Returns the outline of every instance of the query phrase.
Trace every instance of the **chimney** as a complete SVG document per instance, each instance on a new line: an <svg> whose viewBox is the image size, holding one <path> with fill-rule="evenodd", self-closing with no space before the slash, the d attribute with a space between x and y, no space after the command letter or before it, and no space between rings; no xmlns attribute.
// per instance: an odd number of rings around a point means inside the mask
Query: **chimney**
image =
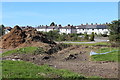
<svg viewBox="0 0 120 80"><path fill-rule="evenodd" d="M61 24L58 25L61 27Z"/></svg>
<svg viewBox="0 0 120 80"><path fill-rule="evenodd" d="M70 26L70 24L67 25Z"/></svg>
<svg viewBox="0 0 120 80"><path fill-rule="evenodd" d="M107 21L106 24L108 24Z"/></svg>
<svg viewBox="0 0 120 80"><path fill-rule="evenodd" d="M80 25L83 26L83 24Z"/></svg>

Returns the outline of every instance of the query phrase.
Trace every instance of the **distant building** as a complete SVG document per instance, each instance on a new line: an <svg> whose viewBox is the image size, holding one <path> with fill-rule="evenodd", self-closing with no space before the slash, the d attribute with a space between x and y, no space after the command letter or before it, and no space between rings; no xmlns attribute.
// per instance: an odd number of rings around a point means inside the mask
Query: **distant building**
<svg viewBox="0 0 120 80"><path fill-rule="evenodd" d="M47 27L49 26L39 26L35 29L38 31L48 32L47 31Z"/></svg>
<svg viewBox="0 0 120 80"><path fill-rule="evenodd" d="M80 33L85 34L83 33L91 34L93 32L97 34L108 34L109 35L108 27L107 24L98 24L100 25L96 24L92 25L94 24L92 22L89 26L88 22L86 25L81 24L81 25L76 26L72 26L70 25L62 27L63 26L40 26L36 27L37 31L50 32L48 31L58 30L60 34L63 33L69 34L74 33L78 33L79 34Z"/></svg>
<svg viewBox="0 0 120 80"><path fill-rule="evenodd" d="M59 32L62 33L70 34L73 33L77 33L77 30L75 26L67 26L59 28Z"/></svg>
<svg viewBox="0 0 120 80"><path fill-rule="evenodd" d="M10 27L6 27L4 28L5 34L6 34L10 32L12 28Z"/></svg>
<svg viewBox="0 0 120 80"><path fill-rule="evenodd" d="M34 28L31 26L21 26L19 27L23 30L27 28Z"/></svg>
<svg viewBox="0 0 120 80"><path fill-rule="evenodd" d="M47 32L55 30L59 30L60 26L39 26L36 28L38 32L39 31Z"/></svg>
<svg viewBox="0 0 120 80"><path fill-rule="evenodd" d="M90 24L92 25L85 24L87 25L80 24L82 25L76 26L77 30L77 33L82 33L82 34L86 33L91 34L93 32L97 34L109 34L108 27L108 26L104 24L105 25L98 24L100 25L94 24L96 25Z"/></svg>

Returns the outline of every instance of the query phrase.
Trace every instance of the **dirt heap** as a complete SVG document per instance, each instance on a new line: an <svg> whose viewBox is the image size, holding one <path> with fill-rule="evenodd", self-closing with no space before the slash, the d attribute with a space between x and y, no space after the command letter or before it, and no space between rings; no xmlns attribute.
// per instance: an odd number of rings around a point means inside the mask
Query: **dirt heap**
<svg viewBox="0 0 120 80"><path fill-rule="evenodd" d="M57 44L53 41L46 38L46 35L42 34L44 33L38 32L37 31L37 30L33 28L27 28L23 30L18 26L15 26L11 31L11 32L5 35L1 38L0 42L2 42L2 48L6 49L13 48L21 47L32 46L43 46L50 45L54 45Z"/></svg>

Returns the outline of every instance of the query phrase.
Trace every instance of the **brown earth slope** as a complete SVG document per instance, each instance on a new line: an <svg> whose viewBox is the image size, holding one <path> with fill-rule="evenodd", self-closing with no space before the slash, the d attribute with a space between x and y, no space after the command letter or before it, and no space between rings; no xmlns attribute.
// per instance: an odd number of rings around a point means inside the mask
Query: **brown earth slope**
<svg viewBox="0 0 120 80"><path fill-rule="evenodd" d="M46 38L46 35L45 35L41 33L36 31L36 29L32 28L27 28L23 30L18 26L15 26L11 31L11 32L3 36L0 40L0 48L6 49L10 49L19 47L34 46L45 46L54 45L57 44L53 41Z"/></svg>

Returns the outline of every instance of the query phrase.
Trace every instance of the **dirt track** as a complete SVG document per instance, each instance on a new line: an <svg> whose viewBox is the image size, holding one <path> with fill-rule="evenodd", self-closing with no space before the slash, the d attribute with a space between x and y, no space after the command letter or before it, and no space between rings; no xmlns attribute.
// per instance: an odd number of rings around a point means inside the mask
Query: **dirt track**
<svg viewBox="0 0 120 80"><path fill-rule="evenodd" d="M76 72L82 74L86 76L99 76L105 78L117 78L118 76L118 63L116 62L107 62L103 61L97 62L90 61L89 54L90 50L94 48L92 46L88 47L89 46L73 46L71 47L70 47L58 52L51 55L32 55L24 54L20 55L16 54L2 58L5 59L10 59L10 60L15 58L18 59L26 61L29 61L39 65L48 64L50 66L60 69L68 69L68 70ZM100 47L95 47L95 48L99 48Z"/></svg>
<svg viewBox="0 0 120 80"><path fill-rule="evenodd" d="M99 76L105 78L117 78L118 74L117 76L118 72L118 64L113 62L99 62L101 63L94 62L82 61L84 62L74 61L69 61L65 62L59 61L60 62L56 61L52 61L50 65L54 65L56 68L61 69L67 69L78 73L82 74L86 76Z"/></svg>

